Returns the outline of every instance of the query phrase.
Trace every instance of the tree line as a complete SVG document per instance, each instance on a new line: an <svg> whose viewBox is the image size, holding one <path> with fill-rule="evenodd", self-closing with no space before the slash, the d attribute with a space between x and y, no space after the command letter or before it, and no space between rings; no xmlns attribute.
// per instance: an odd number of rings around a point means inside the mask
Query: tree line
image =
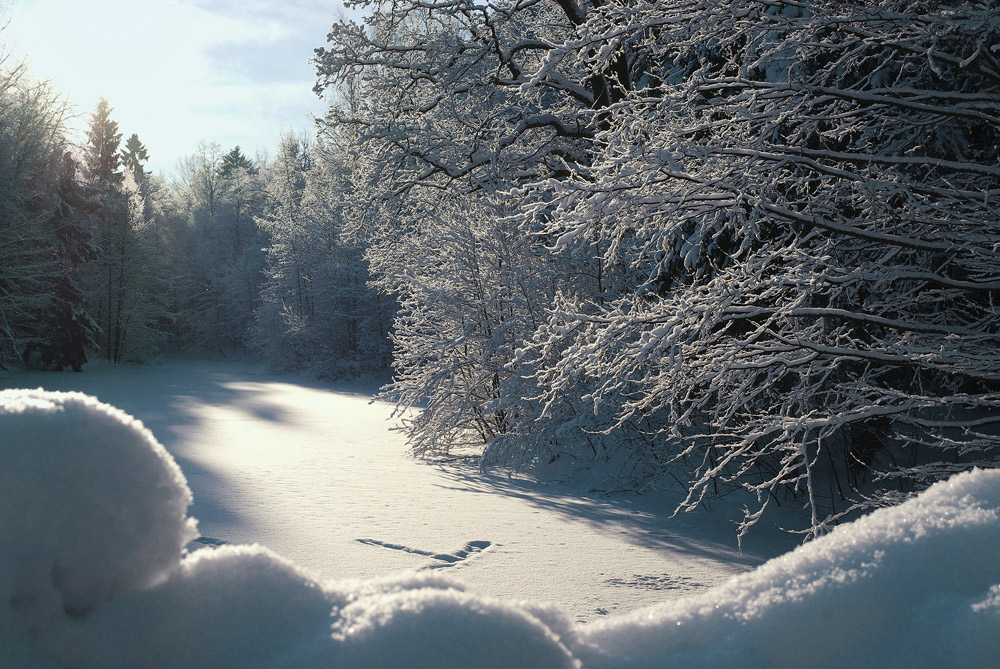
<svg viewBox="0 0 1000 669"><path fill-rule="evenodd" d="M990 3L773 0L503 0L485 5L468 0L359 0L360 19L338 21L316 53L317 90L330 104L313 138L287 137L266 162L203 145L169 185L144 172L139 138L120 147L97 109L83 152L67 150L56 99L44 88L5 74L0 142L27 142L23 160L2 151L4 223L0 285L0 361L69 342L113 360L139 359L158 349L261 356L279 369L337 376L393 370L383 396L421 411L405 414L404 430L418 455L474 452L484 467L531 468L552 465L603 473L608 490L681 487L687 509L739 490L750 494L741 532L778 504L803 507L807 538L871 507L891 504L958 470L998 466L1000 230L995 203L1000 191L1000 11ZM97 174L99 137L121 162Z"/></svg>
<svg viewBox="0 0 1000 669"><path fill-rule="evenodd" d="M22 363L48 370L82 370L88 360L147 363L165 355L261 357L281 371L306 370L323 377L384 373L389 361L388 327L393 305L368 286L369 274L361 243L341 221L338 205L327 193L342 190L344 157L339 146L322 145L310 137L285 136L273 158L253 161L237 147L225 153L216 145L201 144L167 182L144 169L149 153L135 132L124 140L109 103L102 99L90 115L85 137L75 137L67 130L67 102L47 85L33 80L20 65L6 65L0 72L0 368Z"/></svg>

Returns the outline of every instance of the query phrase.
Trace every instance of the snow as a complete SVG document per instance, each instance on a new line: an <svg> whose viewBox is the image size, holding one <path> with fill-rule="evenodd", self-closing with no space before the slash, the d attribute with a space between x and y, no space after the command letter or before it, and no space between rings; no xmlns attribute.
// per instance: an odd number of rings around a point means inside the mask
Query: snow
<svg viewBox="0 0 1000 669"><path fill-rule="evenodd" d="M89 364L82 374L0 372L0 386L84 391L141 419L180 464L195 498L191 512L203 537L228 544L262 544L322 580L378 578L405 569L447 572L484 594L503 599L553 602L581 622L631 610L719 583L794 546L798 539L787 537L753 536L738 553L735 526L728 517L702 513L665 521L677 499L582 497L578 486L546 485L502 474L482 475L473 461L427 463L409 456L402 433L391 430L391 405L371 401L374 385L341 386L336 392L329 385L264 373L259 364L172 360L163 366L132 367Z"/></svg>
<svg viewBox="0 0 1000 669"><path fill-rule="evenodd" d="M835 667L853 664L876 667L988 667L1000 659L1000 603L996 596L1000 573L1000 471L980 470L955 476L898 507L879 510L705 593L585 628L583 640L598 651L590 664L599 665L602 658L610 666L710 666L787 667L800 666Z"/></svg>
<svg viewBox="0 0 1000 669"><path fill-rule="evenodd" d="M7 390L0 397L0 666L158 667L451 666L593 667L990 666L1000 648L1000 471L977 471L958 475L897 508L881 510L751 570L709 534L656 518L646 509L563 494L514 480L503 483L456 467L429 466L407 458L383 423L388 408L355 394L269 379L191 363L132 376L150 385L140 393L119 370L98 370L88 383L123 406L138 407L168 449L128 415L79 393ZM622 585L626 581L655 586L686 570L718 585L669 600L667 590ZM582 623L580 612L611 592L622 596L631 612ZM188 487L171 454L189 474L201 534L230 544L187 552L184 547L195 535ZM0 383L43 379L47 384L86 382L83 375L0 376ZM264 538L278 542L285 558L261 546L234 545ZM322 406L346 415L341 431L333 430ZM661 603L643 609L633 590ZM566 596L590 579L591 595ZM658 553L680 563L659 566L650 555ZM384 462L367 456L385 450Z"/></svg>
<svg viewBox="0 0 1000 669"><path fill-rule="evenodd" d="M0 555L0 588L17 604L16 608L32 609L32 603L55 597L66 610L82 616L102 600L114 598L116 592L152 586L165 579L180 558L184 543L197 536L193 523L185 515L192 498L180 469L147 429L120 411L81 394L4 391L0 392L3 456L0 472Z"/></svg>

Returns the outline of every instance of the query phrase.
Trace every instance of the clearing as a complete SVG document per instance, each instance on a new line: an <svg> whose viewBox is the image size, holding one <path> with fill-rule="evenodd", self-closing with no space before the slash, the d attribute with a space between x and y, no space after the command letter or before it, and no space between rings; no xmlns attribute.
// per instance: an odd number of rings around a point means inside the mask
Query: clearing
<svg viewBox="0 0 1000 669"><path fill-rule="evenodd" d="M202 538L191 547L224 543L261 543L325 580L365 579L403 570L445 569L480 593L510 600L535 600L556 603L580 622L629 611L713 586L797 545L797 538L762 529L751 535L738 552L734 524L722 509L669 517L677 498L668 494L607 497L564 484L543 483L502 473L483 474L468 460L425 462L409 455L402 434L393 430L392 405L371 400L376 389L272 375L253 362L180 361L142 367L91 363L83 374L0 371L0 387L82 391L140 418L173 455L185 473L195 500L189 514L198 519Z"/></svg>

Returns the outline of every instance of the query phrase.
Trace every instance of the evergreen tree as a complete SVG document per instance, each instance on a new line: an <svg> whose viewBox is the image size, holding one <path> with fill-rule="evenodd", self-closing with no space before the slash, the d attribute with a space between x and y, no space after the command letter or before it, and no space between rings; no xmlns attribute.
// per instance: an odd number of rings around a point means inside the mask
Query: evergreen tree
<svg viewBox="0 0 1000 669"><path fill-rule="evenodd" d="M90 182L106 191L119 181L120 175L118 170L121 165L121 157L119 150L122 135L118 130L118 123L110 118L112 109L104 98L101 98L92 114L88 130L88 143L86 149L86 165Z"/></svg>
<svg viewBox="0 0 1000 669"><path fill-rule="evenodd" d="M257 170L252 161L243 154L238 145L223 157L219 167L219 174L224 178L230 178L239 170L244 170L252 175L256 174Z"/></svg>
<svg viewBox="0 0 1000 669"><path fill-rule="evenodd" d="M107 101L101 97L92 114L87 132L88 142L85 148L85 163L93 214L91 219L92 233L97 249L97 259L84 271L89 306L101 329L101 343L106 359L114 360L115 324L115 306L118 296L118 275L122 230L127 224L126 207L120 192L122 174L119 170L121 159L119 150L121 138L117 123L110 116L112 110Z"/></svg>
<svg viewBox="0 0 1000 669"><path fill-rule="evenodd" d="M84 291L80 281L79 272L81 265L94 257L94 251L86 224L91 206L87 201L77 177L77 164L70 152L64 151L62 156L54 155L50 169L53 176L52 210L47 222L55 243L51 251L54 270L47 280L47 293L52 297L43 319L44 338L39 347L44 355L46 367L61 370L67 367L78 373L87 361L85 349L94 346L94 336L98 328L86 308Z"/></svg>
<svg viewBox="0 0 1000 669"><path fill-rule="evenodd" d="M146 148L138 138L137 134L133 133L126 141L125 146L121 153L121 160L124 168L131 172L137 183L141 185L144 181L145 175L143 165L149 158L148 153Z"/></svg>
<svg viewBox="0 0 1000 669"><path fill-rule="evenodd" d="M89 198L93 212L91 219L97 258L86 267L84 274L89 307L101 328L100 345L107 360L117 363L126 360L142 360L156 351L162 341L162 328L156 323L164 317L166 307L162 299L161 272L152 249L156 240L142 165L149 155L135 134L131 136L124 150L120 150L121 136L117 124L110 116L112 110L105 99L101 99L91 117L85 159L90 189Z"/></svg>
<svg viewBox="0 0 1000 669"><path fill-rule="evenodd" d="M93 325L84 309L76 271L90 256L89 235L84 225L87 213L74 163L65 145L65 105L47 85L31 81L18 66L10 70L0 70L0 366L19 358L47 369L81 368L85 360L83 345L90 339Z"/></svg>

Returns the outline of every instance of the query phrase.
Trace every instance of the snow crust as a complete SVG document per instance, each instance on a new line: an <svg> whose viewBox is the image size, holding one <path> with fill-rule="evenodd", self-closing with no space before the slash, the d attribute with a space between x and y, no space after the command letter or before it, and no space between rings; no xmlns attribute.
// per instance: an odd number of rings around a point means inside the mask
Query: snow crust
<svg viewBox="0 0 1000 669"><path fill-rule="evenodd" d="M81 393L52 393L40 391L0 391L0 666L63 667L299 667L304 666L689 667L990 666L1000 651L1000 471L975 471L955 476L899 507L879 511L705 592L597 623L577 624L556 607L485 597L436 572L405 572L381 579L322 582L261 546L225 546L186 553L183 546L196 535L195 522L185 516L192 499L179 467L140 422Z"/></svg>

